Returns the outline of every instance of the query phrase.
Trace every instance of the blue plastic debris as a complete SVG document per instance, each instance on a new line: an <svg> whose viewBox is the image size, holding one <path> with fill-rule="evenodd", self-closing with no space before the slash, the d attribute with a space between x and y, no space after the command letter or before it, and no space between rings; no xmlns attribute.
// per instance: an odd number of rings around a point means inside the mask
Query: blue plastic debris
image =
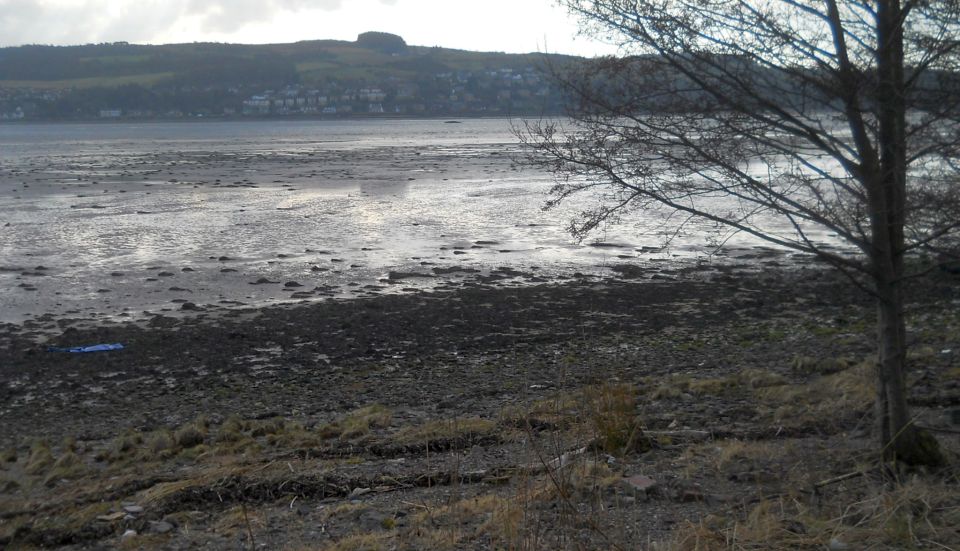
<svg viewBox="0 0 960 551"><path fill-rule="evenodd" d="M123 345L119 343L115 343L111 344L100 344L88 346L67 348L53 347L48 348L49 352L85 353L120 350L124 349Z"/></svg>

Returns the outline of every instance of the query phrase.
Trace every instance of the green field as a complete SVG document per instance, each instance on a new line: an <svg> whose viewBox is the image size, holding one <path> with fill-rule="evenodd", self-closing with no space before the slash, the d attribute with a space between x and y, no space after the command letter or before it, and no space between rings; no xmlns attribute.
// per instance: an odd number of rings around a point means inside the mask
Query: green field
<svg viewBox="0 0 960 551"><path fill-rule="evenodd" d="M151 86L174 77L175 72L164 72L162 73L139 74L111 77L95 77L59 80L0 80L0 88L13 89L63 89L74 88L78 89L97 88L109 88L132 84L138 84L144 86Z"/></svg>

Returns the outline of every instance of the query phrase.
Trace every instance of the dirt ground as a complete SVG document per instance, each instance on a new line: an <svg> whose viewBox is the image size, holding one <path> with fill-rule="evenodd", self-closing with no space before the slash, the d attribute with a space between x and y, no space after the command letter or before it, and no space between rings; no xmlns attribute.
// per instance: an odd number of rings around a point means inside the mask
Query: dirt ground
<svg viewBox="0 0 960 551"><path fill-rule="evenodd" d="M682 273L633 274L637 279L593 277L506 288L475 281L444 290L244 311L184 312L130 324L97 325L51 316L28 326L3 326L0 336L0 548L129 549L795 549L960 549L957 453L960 443L960 280L938 273L910 285L910 400L919 425L934 429L949 461L942 471L917 473L877 468L877 445L872 439L872 319L870 301L841 278L816 268L753 271L718 266ZM47 347L122 342L124 350L88 354L51 353Z"/></svg>

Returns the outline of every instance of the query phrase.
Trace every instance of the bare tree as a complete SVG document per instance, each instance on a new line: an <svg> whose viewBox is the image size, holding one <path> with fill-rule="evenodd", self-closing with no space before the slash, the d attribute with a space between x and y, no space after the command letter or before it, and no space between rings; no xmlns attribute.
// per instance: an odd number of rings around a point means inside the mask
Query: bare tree
<svg viewBox="0 0 960 551"><path fill-rule="evenodd" d="M656 205L711 221L786 248L813 254L841 270L877 300L877 411L883 457L911 464L937 464L943 460L935 438L914 426L907 407L905 382L906 344L903 287L910 276L904 258L913 253L954 251L960 228L960 105L960 1L950 0L558 0L581 20L583 33L619 43L623 56L597 59L556 74L572 98L570 122L530 122L520 134L536 161L550 168L558 177L549 204L556 204L577 193L594 192L604 200L573 223L571 230L580 237L623 210ZM840 237L859 254L844 254L817 237L828 233Z"/></svg>

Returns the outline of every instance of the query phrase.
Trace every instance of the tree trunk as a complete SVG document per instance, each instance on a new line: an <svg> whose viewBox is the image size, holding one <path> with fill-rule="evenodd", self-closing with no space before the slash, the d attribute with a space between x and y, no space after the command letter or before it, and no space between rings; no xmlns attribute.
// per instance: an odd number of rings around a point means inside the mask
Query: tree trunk
<svg viewBox="0 0 960 551"><path fill-rule="evenodd" d="M906 401L906 339L902 285L904 273L904 232L906 201L906 90L904 82L904 62L902 12L899 0L880 0L877 4L877 61L878 83L877 97L879 130L879 162L873 183L868 191L873 245L871 253L878 304L878 376L877 413L883 458L913 465L941 465L944 461L936 440L930 434L916 428L911 419Z"/></svg>
<svg viewBox="0 0 960 551"><path fill-rule="evenodd" d="M896 280L880 284L878 306L878 364L877 414L879 425L880 443L884 460L901 462L911 465L937 466L944 464L944 458L935 439L928 433L917 428L912 422L906 400L906 347L902 289Z"/></svg>

